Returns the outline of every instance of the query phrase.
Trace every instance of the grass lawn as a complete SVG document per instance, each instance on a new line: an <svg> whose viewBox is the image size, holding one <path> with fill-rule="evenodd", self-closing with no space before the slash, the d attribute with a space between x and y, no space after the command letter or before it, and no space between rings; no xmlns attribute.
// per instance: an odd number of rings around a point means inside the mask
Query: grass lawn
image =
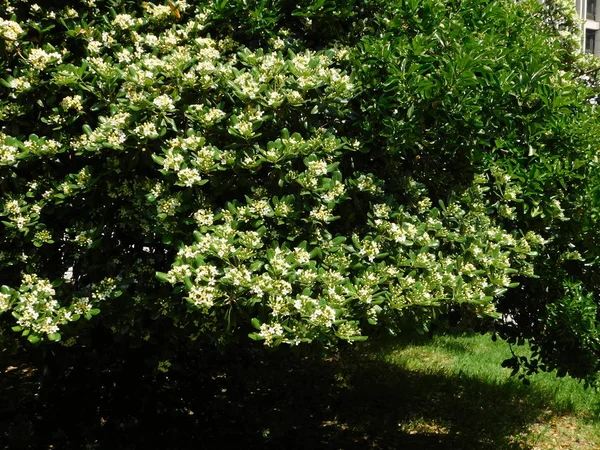
<svg viewBox="0 0 600 450"><path fill-rule="evenodd" d="M373 361L383 362L407 375L407 381L414 384L414 393L409 395L410 389L403 389L407 394L405 400L413 404L412 412L398 424L402 430L422 436L437 436L440 444L432 448L469 448L468 442L472 442L472 448L523 449L600 449L600 394L567 377L557 379L554 373L540 373L530 378L531 386L525 386L518 379L509 377L511 370L500 367L500 363L511 356L506 342L493 342L489 335L443 335L412 342L407 345L393 342L370 344ZM390 374L383 383L393 383L394 375ZM526 348L516 348L517 354L527 354Z"/></svg>
<svg viewBox="0 0 600 450"><path fill-rule="evenodd" d="M510 353L505 342L492 342L489 336L460 335L406 342L396 340L373 342L343 350L333 358L324 359L258 351L231 351L224 355L201 354L180 371L150 376L132 359L130 371L105 370L94 376L83 361L73 372L40 386L41 374L21 368L6 369L0 378L0 449L202 449L387 449L468 450L549 449L597 450L600 446L600 395L567 378L557 379L551 374L540 374L532 378L530 387L509 376L510 371L499 366Z"/></svg>

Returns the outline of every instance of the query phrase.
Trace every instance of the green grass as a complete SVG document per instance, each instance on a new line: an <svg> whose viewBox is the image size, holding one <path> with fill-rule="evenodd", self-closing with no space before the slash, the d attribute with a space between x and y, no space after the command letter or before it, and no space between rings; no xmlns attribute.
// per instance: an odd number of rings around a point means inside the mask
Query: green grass
<svg viewBox="0 0 600 450"><path fill-rule="evenodd" d="M508 344L501 341L493 342L489 335L468 334L440 336L408 342L389 341L370 344L363 349L376 362L388 364L398 369L421 375L419 389L422 395L423 405L417 408L413 418L401 425L407 430L419 433L448 433L454 430L460 432L462 427L473 426L481 431L481 438L494 440L499 448L572 449L600 449L600 394L569 377L557 378L555 373L540 373L530 377L531 385L527 387L515 377L510 376L511 370L501 367L501 362L511 356ZM516 354L528 354L527 348L515 348ZM432 377L428 387L427 376Z"/></svg>

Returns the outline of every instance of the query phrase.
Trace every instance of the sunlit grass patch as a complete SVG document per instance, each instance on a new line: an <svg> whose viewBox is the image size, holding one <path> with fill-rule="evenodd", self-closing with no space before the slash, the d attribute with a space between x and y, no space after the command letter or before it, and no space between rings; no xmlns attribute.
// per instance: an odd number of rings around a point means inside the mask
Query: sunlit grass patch
<svg viewBox="0 0 600 450"><path fill-rule="evenodd" d="M519 379L510 376L511 370L500 366L501 362L511 356L511 350L507 343L500 341L494 342L488 334L438 335L430 339L424 337L407 342L393 341L371 343L369 349L375 359L415 372L441 376L429 390L425 389L421 394L424 403L411 419L400 424L401 429L410 434L428 434L445 435L464 432L463 427L480 427L483 440L494 426L499 430L505 429L507 440L496 448L520 448L545 450L565 448L586 450L600 448L600 393L591 389L585 389L582 383L568 377L557 378L555 373L540 373L530 377L531 385L526 387ZM529 351L527 347L512 348L518 355L527 355ZM515 422L528 423L518 430L514 427ZM449 422L454 430L448 427Z"/></svg>

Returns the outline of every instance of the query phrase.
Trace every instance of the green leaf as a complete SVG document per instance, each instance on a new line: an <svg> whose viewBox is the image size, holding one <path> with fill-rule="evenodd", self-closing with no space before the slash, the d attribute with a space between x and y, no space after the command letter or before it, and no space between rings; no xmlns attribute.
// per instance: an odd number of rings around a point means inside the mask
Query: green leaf
<svg viewBox="0 0 600 450"><path fill-rule="evenodd" d="M156 278L160 281L165 282L169 282L169 277L167 273L160 272L156 272L155 275Z"/></svg>
<svg viewBox="0 0 600 450"><path fill-rule="evenodd" d="M323 253L320 247L316 247L309 253L311 257L311 258L318 257L318 258L322 258L323 257Z"/></svg>
<svg viewBox="0 0 600 450"><path fill-rule="evenodd" d="M234 215L237 215L238 213L238 211L234 203L228 202L227 205L228 210Z"/></svg>
<svg viewBox="0 0 600 450"><path fill-rule="evenodd" d="M162 166L163 166L164 161L164 157L159 156L153 153L151 156L154 161L158 164Z"/></svg>
<svg viewBox="0 0 600 450"><path fill-rule="evenodd" d="M53 333L48 335L48 339L51 341L60 341L61 339L61 335L58 333Z"/></svg>
<svg viewBox="0 0 600 450"><path fill-rule="evenodd" d="M250 339L257 341L262 340L265 338L257 333L249 333L248 335Z"/></svg>
<svg viewBox="0 0 600 450"><path fill-rule="evenodd" d="M345 242L347 238L344 236L337 236L331 241L333 246L337 246Z"/></svg>

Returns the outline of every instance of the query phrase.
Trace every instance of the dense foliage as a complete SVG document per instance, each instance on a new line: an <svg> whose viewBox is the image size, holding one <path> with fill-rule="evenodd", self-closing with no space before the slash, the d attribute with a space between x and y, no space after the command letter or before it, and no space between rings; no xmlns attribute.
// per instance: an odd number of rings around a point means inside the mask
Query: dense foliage
<svg viewBox="0 0 600 450"><path fill-rule="evenodd" d="M1 188L0 299L1 341L13 353L55 345L89 347L112 339L160 347L160 370L168 370L168 350L190 340L201 346L249 336L270 346L362 340L374 330L400 331L411 326L426 329L439 314L452 310L493 323L509 342L531 339L542 363L591 380L600 367L597 259L597 134L593 62L575 53L577 24L567 4L481 0L325 1L239 1L142 3L125 0L85 0L66 8L59 2L4 2L0 10L0 160Z"/></svg>

